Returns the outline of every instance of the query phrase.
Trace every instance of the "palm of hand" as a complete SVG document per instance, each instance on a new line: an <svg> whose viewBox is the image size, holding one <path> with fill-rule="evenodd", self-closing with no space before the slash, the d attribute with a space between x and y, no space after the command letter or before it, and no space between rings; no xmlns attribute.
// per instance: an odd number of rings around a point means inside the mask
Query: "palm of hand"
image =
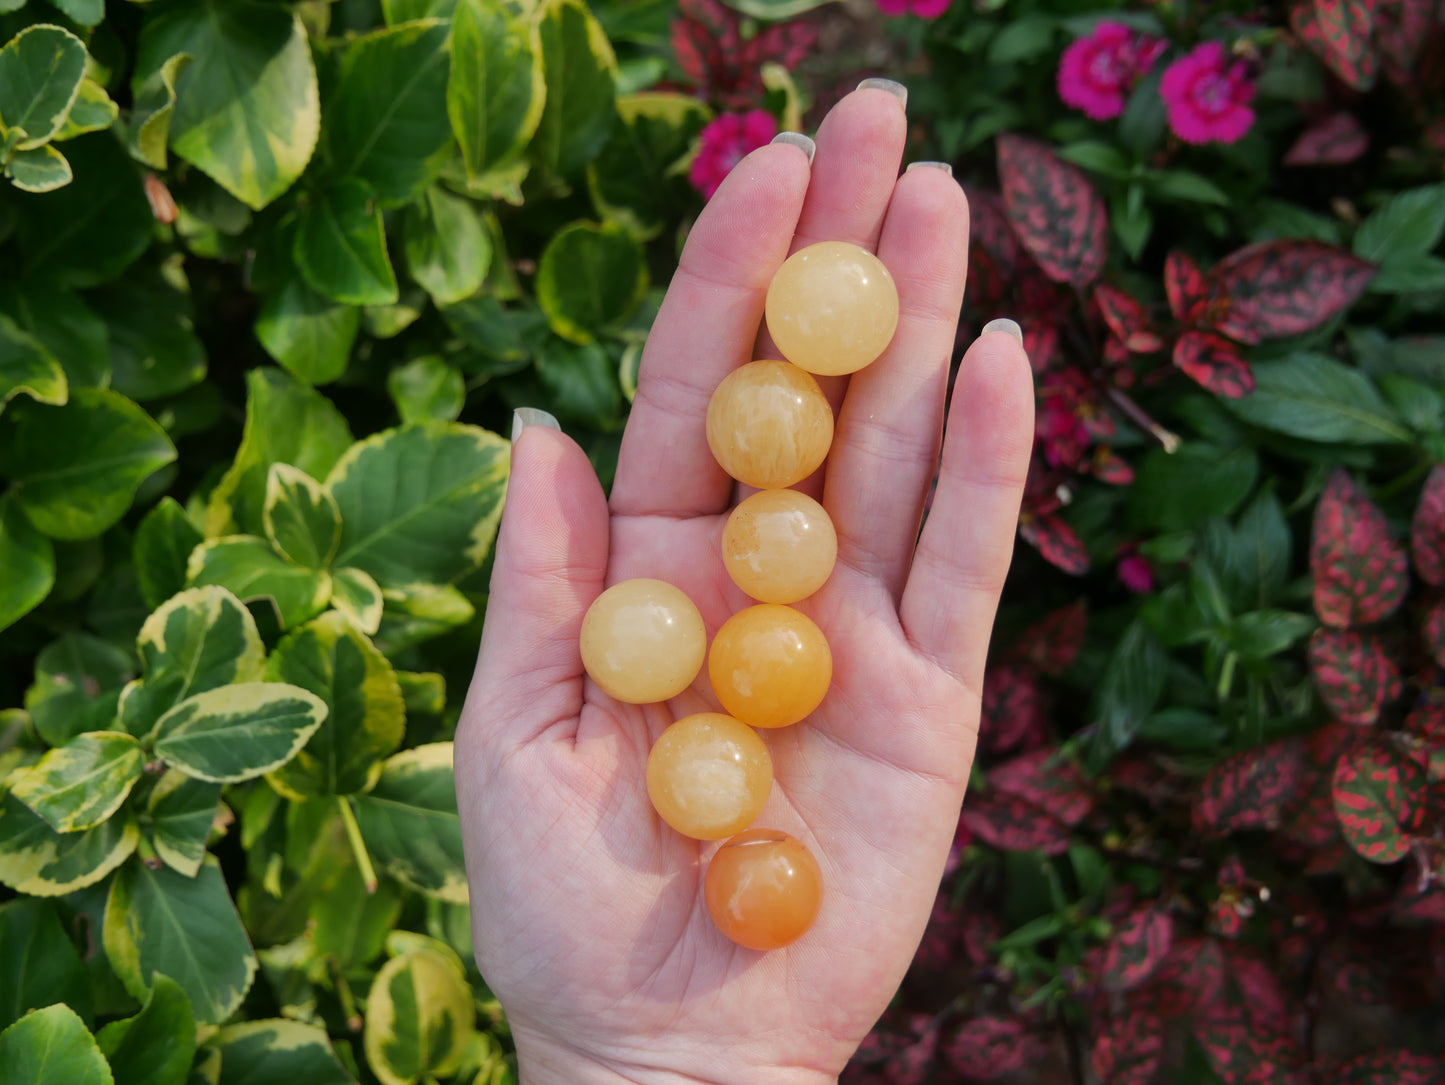
<svg viewBox="0 0 1445 1085"><path fill-rule="evenodd" d="M1033 431L1027 359L1010 336L986 335L967 353L955 392L933 510L920 540L918 526L938 455L954 329L962 291L967 216L959 189L938 170L896 177L905 128L897 101L875 90L849 96L823 123L811 178L795 149L764 147L735 170L696 225L649 342L609 507L580 448L556 432L532 427L517 441L478 667L457 734L457 777L480 967L506 1008L530 1080L731 1081L831 1079L895 992L927 921L971 764L984 653L1008 558ZM901 326L885 358L851 379L825 382L838 421L825 476L804 485L823 501L839 533L839 563L824 589L799 605L827 634L834 658L833 683L821 707L799 725L763 733L774 762L774 791L757 825L788 831L809 846L822 867L826 894L817 924L797 943L766 955L733 946L714 928L701 895L706 860L716 846L685 839L659 821L648 799L643 775L650 744L677 717L718 708L705 675L668 705L618 705L583 677L577 643L583 612L605 585L641 575L673 582L695 601L711 631L748 602L724 574L718 543L734 487L711 458L702 433L706 398L724 373L753 356L764 287L788 249L824 237L846 237L875 248L899 282Z"/></svg>

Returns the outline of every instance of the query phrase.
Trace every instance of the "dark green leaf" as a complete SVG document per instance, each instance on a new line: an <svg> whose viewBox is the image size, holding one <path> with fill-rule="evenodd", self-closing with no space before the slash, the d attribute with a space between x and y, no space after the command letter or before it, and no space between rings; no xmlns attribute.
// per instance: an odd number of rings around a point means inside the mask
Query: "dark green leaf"
<svg viewBox="0 0 1445 1085"><path fill-rule="evenodd" d="M557 173L567 177L578 171L601 150L610 135L616 119L614 79L617 61L604 31L581 0L545 0L539 7L539 26L546 90L545 104L533 145L541 161Z"/></svg>
<svg viewBox="0 0 1445 1085"><path fill-rule="evenodd" d="M1129 490L1128 515L1130 523L1139 527L1170 531L1189 528L1212 516L1227 515L1247 497L1254 484L1259 468L1257 455L1247 447L1229 449L1187 442L1172 454L1160 449L1150 452L1139 465L1135 484Z"/></svg>
<svg viewBox="0 0 1445 1085"><path fill-rule="evenodd" d="M132 555L136 577L148 606L155 608L184 589L189 555L203 540L203 535L178 502L166 496L142 520L135 533Z"/></svg>
<svg viewBox="0 0 1445 1085"><path fill-rule="evenodd" d="M1142 623L1136 620L1127 627L1112 652L1091 703L1089 717L1094 727L1087 746L1086 758L1091 768L1097 771L1132 742L1136 734L1153 712L1164 689L1167 656L1160 644Z"/></svg>
<svg viewBox="0 0 1445 1085"><path fill-rule="evenodd" d="M8 1079L28 1085L115 1085L110 1068L85 1024L73 1010L64 1004L55 1004L27 1015L0 1034L0 1067L4 1068Z"/></svg>
<svg viewBox="0 0 1445 1085"><path fill-rule="evenodd" d="M360 310L351 305L334 302L311 289L301 277L293 275L288 278L282 288L268 297L257 319L256 334L263 347L283 367L309 384L320 385L336 380L345 372L360 325Z"/></svg>
<svg viewBox="0 0 1445 1085"><path fill-rule="evenodd" d="M51 540L37 531L24 514L14 497L0 495L0 568L5 569L5 576L0 579L0 631L12 624L44 600L50 592L55 580L54 548Z"/></svg>
<svg viewBox="0 0 1445 1085"><path fill-rule="evenodd" d="M1244 420L1268 430L1320 442L1353 444L1408 443L1412 436L1380 396L1369 377L1324 355L1299 353L1279 361L1255 363L1256 390L1244 398L1224 401L1227 408Z"/></svg>
<svg viewBox="0 0 1445 1085"><path fill-rule="evenodd" d="M682 212L682 199L689 198L683 174L677 167L710 117L707 107L694 97L672 93L642 93L617 99L620 125L595 159L587 167L589 188L599 213L642 238L654 237Z"/></svg>
<svg viewBox="0 0 1445 1085"><path fill-rule="evenodd" d="M1225 643L1245 661L1264 660L1278 654L1309 634L1315 628L1316 620L1306 615L1278 610L1259 610L1237 616L1224 633Z"/></svg>
<svg viewBox="0 0 1445 1085"><path fill-rule="evenodd" d="M1399 257L1384 264L1370 282L1368 289L1374 293L1389 294L1403 294L1433 292L1445 289L1445 259L1427 254L1413 254Z"/></svg>
<svg viewBox="0 0 1445 1085"><path fill-rule="evenodd" d="M160 111L146 114L146 122L163 113L168 95L148 80L181 53L193 59L175 79L176 100L168 131L171 148L251 208L260 210L288 189L304 170L317 143L320 121L319 92L306 32L299 18L282 7L243 0L187 0L158 5L145 22L139 45L133 84L138 99Z"/></svg>
<svg viewBox="0 0 1445 1085"><path fill-rule="evenodd" d="M391 304L398 299L397 282L388 255L381 212L370 185L360 179L346 178L333 185L300 213L292 253L308 286L329 298L352 305Z"/></svg>
<svg viewBox="0 0 1445 1085"><path fill-rule="evenodd" d="M35 681L26 693L25 703L38 734L51 746L62 746L83 732L109 730L115 718L119 691L134 674L135 664L131 656L106 640L84 633L67 633L48 645L35 659Z"/></svg>
<svg viewBox="0 0 1445 1085"><path fill-rule="evenodd" d="M54 405L63 405L68 399L68 386L65 372L58 361L44 345L6 316L0 315L0 412L15 395L24 394L38 402Z"/></svg>
<svg viewBox="0 0 1445 1085"><path fill-rule="evenodd" d="M1132 172L1132 165L1127 157L1117 148L1110 144L1097 141L1082 141L1063 145L1057 152L1060 157L1087 170L1120 180L1128 178Z"/></svg>
<svg viewBox="0 0 1445 1085"><path fill-rule="evenodd" d="M114 390L139 403L175 394L205 379L207 364L205 349L193 330L189 298L157 273L131 275L90 295L87 300L108 326Z"/></svg>
<svg viewBox="0 0 1445 1085"><path fill-rule="evenodd" d="M54 903L36 898L20 898L0 907L0 959L6 962L5 983L0 985L0 1032L29 1011L60 1002L66 1003L88 1022L92 1014L92 1000L87 973L79 953L67 934Z"/></svg>
<svg viewBox="0 0 1445 1085"><path fill-rule="evenodd" d="M155 784L148 798L146 816L150 836L156 855L172 868L189 877L196 875L206 854L206 843L216 816L221 789L219 784L193 778L178 770L167 771Z"/></svg>
<svg viewBox="0 0 1445 1085"><path fill-rule="evenodd" d="M109 352L107 326L72 290L48 281L28 280L0 288L0 309L45 347L64 369L69 387L106 386L109 382Z"/></svg>
<svg viewBox="0 0 1445 1085"><path fill-rule="evenodd" d="M60 539L85 539L103 532L126 512L138 487L154 472L172 461L177 453L165 433L142 409L124 397L104 389L76 389L65 406L49 406L22 399L11 403L0 426L0 472L18 484L18 501L33 524L43 532Z"/></svg>
<svg viewBox="0 0 1445 1085"><path fill-rule="evenodd" d="M552 238L540 258L536 281L537 300L555 332L564 338L577 343L588 343L598 331L623 323L642 300L647 288L647 273L643 250L635 238L619 227L578 222L565 227Z"/></svg>
<svg viewBox="0 0 1445 1085"><path fill-rule="evenodd" d="M437 743L406 750L389 759L374 790L351 798L364 839L376 865L409 887L444 900L463 903L468 896L453 778L451 743Z"/></svg>
<svg viewBox="0 0 1445 1085"><path fill-rule="evenodd" d="M1360 257L1388 268L1393 263L1407 257L1423 256L1433 250L1445 232L1445 185L1437 184L1396 193L1362 222L1354 237L1353 250Z"/></svg>
<svg viewBox="0 0 1445 1085"><path fill-rule="evenodd" d="M150 994L140 1012L131 1017L108 1024L97 1033L96 1038L119 1082L125 1085L184 1085L196 1052L196 1025L194 1015L185 993L177 983L164 974L155 974Z"/></svg>

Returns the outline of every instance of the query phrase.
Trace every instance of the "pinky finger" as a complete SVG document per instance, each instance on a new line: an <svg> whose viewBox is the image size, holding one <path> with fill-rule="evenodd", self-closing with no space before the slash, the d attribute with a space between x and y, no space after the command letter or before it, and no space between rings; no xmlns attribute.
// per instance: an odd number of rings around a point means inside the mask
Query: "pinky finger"
<svg viewBox="0 0 1445 1085"><path fill-rule="evenodd" d="M899 607L904 631L917 649L976 691L980 688L991 628L1013 551L1015 533L1034 434L1032 374L1021 341L1008 331L986 331L965 354L956 381L949 412L938 485Z"/></svg>

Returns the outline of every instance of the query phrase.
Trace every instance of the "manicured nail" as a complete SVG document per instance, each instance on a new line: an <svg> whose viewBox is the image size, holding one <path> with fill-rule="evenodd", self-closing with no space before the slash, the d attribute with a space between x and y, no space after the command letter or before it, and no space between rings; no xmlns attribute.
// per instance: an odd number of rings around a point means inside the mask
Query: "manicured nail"
<svg viewBox="0 0 1445 1085"><path fill-rule="evenodd" d="M1023 337L1020 325L1015 321L1008 318L997 318L988 322L982 329L980 333L981 336L992 332L1005 332L1011 335L1022 344Z"/></svg>
<svg viewBox="0 0 1445 1085"><path fill-rule="evenodd" d="M953 174L953 169L951 163L936 161L916 161L908 165L905 170L905 173L910 172L916 168L921 167L927 167L942 170L951 177Z"/></svg>
<svg viewBox="0 0 1445 1085"><path fill-rule="evenodd" d="M884 78L873 77L862 80L856 89L877 89L882 90L896 97L906 110L908 96L908 90L903 84L896 81Z"/></svg>
<svg viewBox="0 0 1445 1085"><path fill-rule="evenodd" d="M806 153L810 166L814 158L816 151L816 145L814 140L800 132L784 131L777 134L770 142L776 144L788 144L798 147Z"/></svg>
<svg viewBox="0 0 1445 1085"><path fill-rule="evenodd" d="M540 426L560 431L561 427L553 415L541 409L526 407L521 407L514 410L511 440L515 442L525 427L532 426Z"/></svg>

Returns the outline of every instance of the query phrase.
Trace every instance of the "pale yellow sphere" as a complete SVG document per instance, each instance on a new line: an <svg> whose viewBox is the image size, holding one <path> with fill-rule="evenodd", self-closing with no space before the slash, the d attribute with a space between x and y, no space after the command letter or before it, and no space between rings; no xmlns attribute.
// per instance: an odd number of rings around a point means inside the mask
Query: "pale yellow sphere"
<svg viewBox="0 0 1445 1085"><path fill-rule="evenodd" d="M821 375L842 375L862 369L880 356L893 338L899 315L899 296L892 276L876 255L848 242L822 242L807 247L789 256L773 277L766 296L766 326L783 357L807 371Z"/></svg>
<svg viewBox="0 0 1445 1085"><path fill-rule="evenodd" d="M706 439L717 461L731 477L759 489L787 487L803 480L822 464L832 443L834 423L831 407L814 377L797 367L780 360L758 360L743 365L723 379L711 397L706 416Z"/></svg>
<svg viewBox="0 0 1445 1085"><path fill-rule="evenodd" d="M742 591L760 602L782 604L796 602L816 592L830 576L838 554L836 530L823 506L805 494L784 488L758 491L740 503L729 516L723 532L722 554L726 571Z"/></svg>
<svg viewBox="0 0 1445 1085"><path fill-rule="evenodd" d="M673 585L656 579L639 578L620 582L600 594L584 616L580 640L581 657L587 673L611 698L628 703L652 703L666 700L684 691L698 675L706 654L706 630L699 611L685 593Z"/></svg>
<svg viewBox="0 0 1445 1085"><path fill-rule="evenodd" d="M687 837L705 840L723 839L743 830L760 814L772 788L773 770L768 749L756 732L732 717L722 713L699 713L680 719L665 730L650 751L646 771L647 789L654 808L667 824Z"/></svg>

